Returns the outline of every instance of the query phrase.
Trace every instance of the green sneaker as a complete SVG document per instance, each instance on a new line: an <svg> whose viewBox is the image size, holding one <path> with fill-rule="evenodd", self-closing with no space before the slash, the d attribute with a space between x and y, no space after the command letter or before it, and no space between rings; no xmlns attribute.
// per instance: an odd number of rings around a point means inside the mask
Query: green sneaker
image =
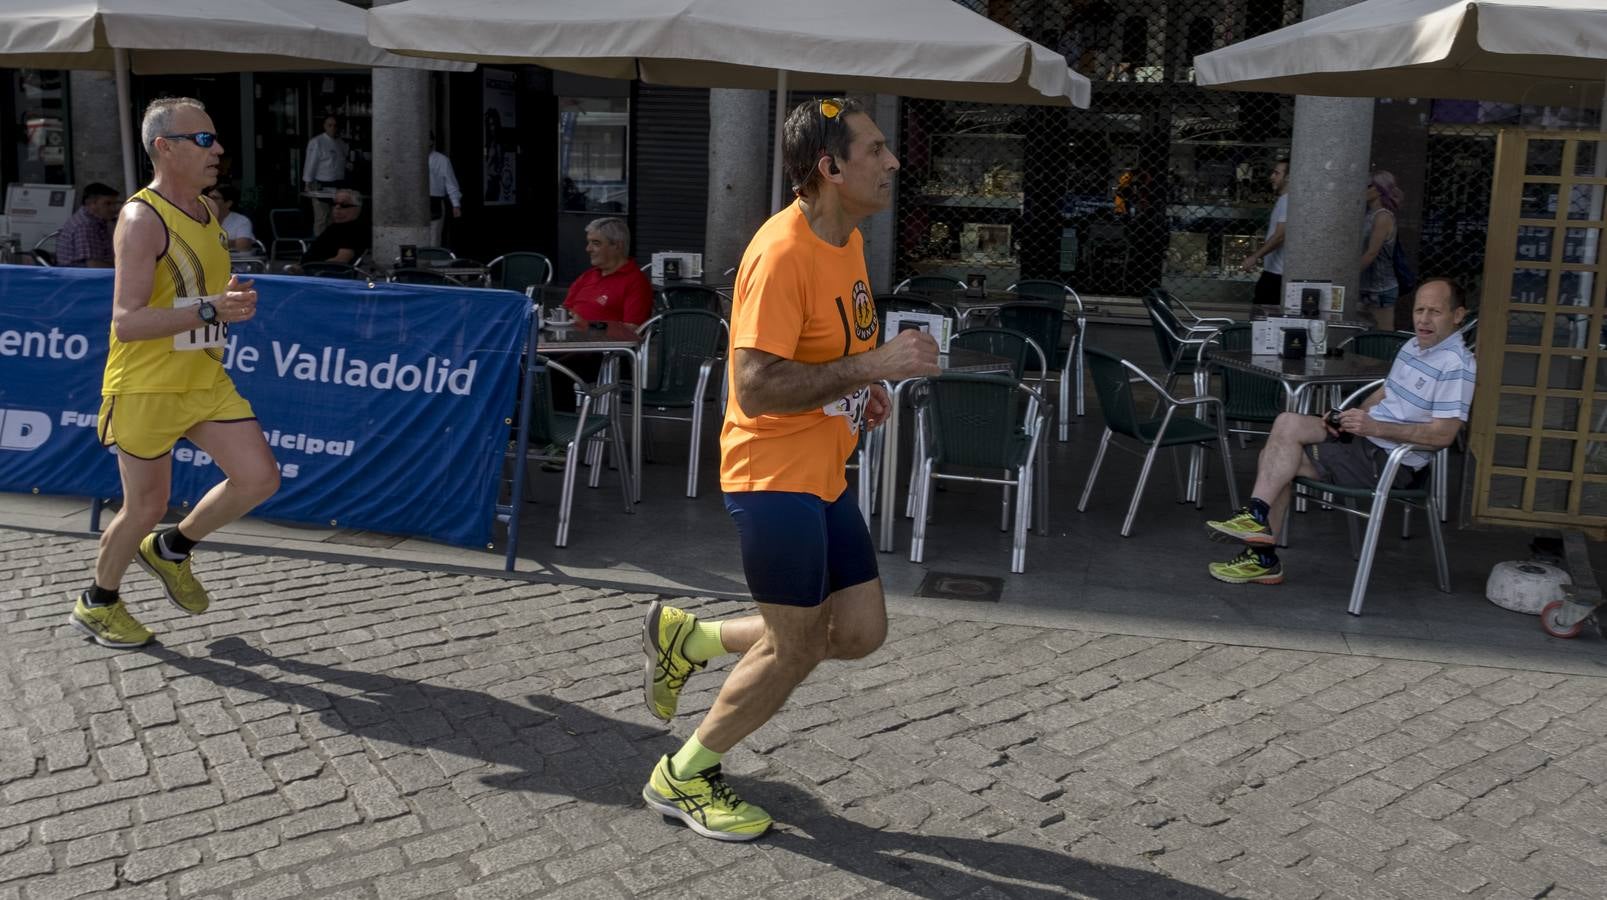
<svg viewBox="0 0 1607 900"><path fill-rule="evenodd" d="M169 561L161 556L157 546L157 535L153 531L140 542L136 560L148 573L161 583L169 600L180 609L191 614L205 613L210 604L210 599L205 589L192 574L190 556L179 562Z"/></svg>
<svg viewBox="0 0 1607 900"><path fill-rule="evenodd" d="M676 779L669 770L669 759L666 755L659 761L642 793L647 805L665 816L679 819L698 834L717 840L739 842L753 840L763 835L774 821L763 809L742 800L724 780L718 763L684 780Z"/></svg>
<svg viewBox="0 0 1607 900"><path fill-rule="evenodd" d="M659 719L669 721L676 712L681 689L691 674L706 667L707 662L692 662L683 655L684 643L697 623L696 617L678 608L665 606L655 599L647 610L644 626L644 690L649 710Z"/></svg>
<svg viewBox="0 0 1607 900"><path fill-rule="evenodd" d="M154 633L142 625L129 613L121 600L109 606L89 606L84 595L80 594L69 617L69 624L85 634L102 646L119 649L134 648L146 645L152 638Z"/></svg>
<svg viewBox="0 0 1607 900"><path fill-rule="evenodd" d="M1210 575L1217 580L1234 584L1254 583L1259 584L1275 585L1283 582L1284 577L1281 561L1275 559L1270 566L1262 563L1257 551L1247 548L1240 555L1225 563L1211 563L1208 567Z"/></svg>
<svg viewBox="0 0 1607 900"><path fill-rule="evenodd" d="M1275 544L1276 540L1269 527L1257 520L1248 508L1243 508L1230 519L1218 521L1208 521L1206 526L1215 532L1246 544L1257 546L1269 546Z"/></svg>

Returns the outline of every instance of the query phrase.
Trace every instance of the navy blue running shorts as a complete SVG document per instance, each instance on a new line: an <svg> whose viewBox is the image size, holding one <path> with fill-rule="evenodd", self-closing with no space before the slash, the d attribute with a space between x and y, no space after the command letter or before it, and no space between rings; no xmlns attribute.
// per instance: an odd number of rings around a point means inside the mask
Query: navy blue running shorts
<svg viewBox="0 0 1607 900"><path fill-rule="evenodd" d="M810 493L771 491L725 492L723 502L737 525L746 580L753 598L760 602L802 607L819 606L832 593L879 577L874 546L852 490L847 490L831 504Z"/></svg>

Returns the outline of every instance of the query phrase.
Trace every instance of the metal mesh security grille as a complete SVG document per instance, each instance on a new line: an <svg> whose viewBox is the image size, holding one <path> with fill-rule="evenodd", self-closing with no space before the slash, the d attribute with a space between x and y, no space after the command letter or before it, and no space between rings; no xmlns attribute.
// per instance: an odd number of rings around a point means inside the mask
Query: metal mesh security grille
<svg viewBox="0 0 1607 900"><path fill-rule="evenodd" d="M1304 4L1295 0L955 0L1059 52L1094 84L1088 111L906 100L901 124L897 278L933 273L962 279L982 274L988 288L1002 288L1021 278L1061 279L1087 297L1134 297L1163 286L1191 304L1245 313L1259 272L1240 265L1261 242L1275 196L1267 181L1274 162L1288 157L1294 112L1293 96L1209 91L1193 84L1192 57L1298 21ZM1496 127L1535 112L1474 102L1380 101L1375 118L1374 165L1394 173L1407 198L1400 217L1401 241L1418 273L1456 275L1476 290L1482 268Z"/></svg>

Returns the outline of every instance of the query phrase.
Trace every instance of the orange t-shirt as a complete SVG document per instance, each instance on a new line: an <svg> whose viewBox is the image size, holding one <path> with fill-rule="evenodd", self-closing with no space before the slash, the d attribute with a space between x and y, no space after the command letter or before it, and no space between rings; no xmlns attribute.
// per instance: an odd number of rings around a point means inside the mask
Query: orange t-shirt
<svg viewBox="0 0 1607 900"><path fill-rule="evenodd" d="M802 363L823 363L874 348L879 325L869 287L861 236L856 228L845 247L833 246L814 233L796 202L767 220L746 248L736 279L730 334L731 359L739 348L750 348ZM845 465L854 448L868 388L821 408L793 414L746 416L738 406L734 380L721 435L721 486L726 492L781 491L813 494L830 503L846 490Z"/></svg>

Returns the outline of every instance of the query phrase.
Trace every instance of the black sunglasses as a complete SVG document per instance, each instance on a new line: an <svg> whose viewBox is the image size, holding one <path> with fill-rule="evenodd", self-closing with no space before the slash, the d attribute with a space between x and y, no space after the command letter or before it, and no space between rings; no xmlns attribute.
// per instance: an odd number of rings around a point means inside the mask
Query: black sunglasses
<svg viewBox="0 0 1607 900"><path fill-rule="evenodd" d="M334 208L343 209L360 208L360 204L348 203L333 203Z"/></svg>
<svg viewBox="0 0 1607 900"><path fill-rule="evenodd" d="M216 143L217 137L215 133L204 131L200 132L162 135L163 139L176 140L187 140L202 148L210 148Z"/></svg>

